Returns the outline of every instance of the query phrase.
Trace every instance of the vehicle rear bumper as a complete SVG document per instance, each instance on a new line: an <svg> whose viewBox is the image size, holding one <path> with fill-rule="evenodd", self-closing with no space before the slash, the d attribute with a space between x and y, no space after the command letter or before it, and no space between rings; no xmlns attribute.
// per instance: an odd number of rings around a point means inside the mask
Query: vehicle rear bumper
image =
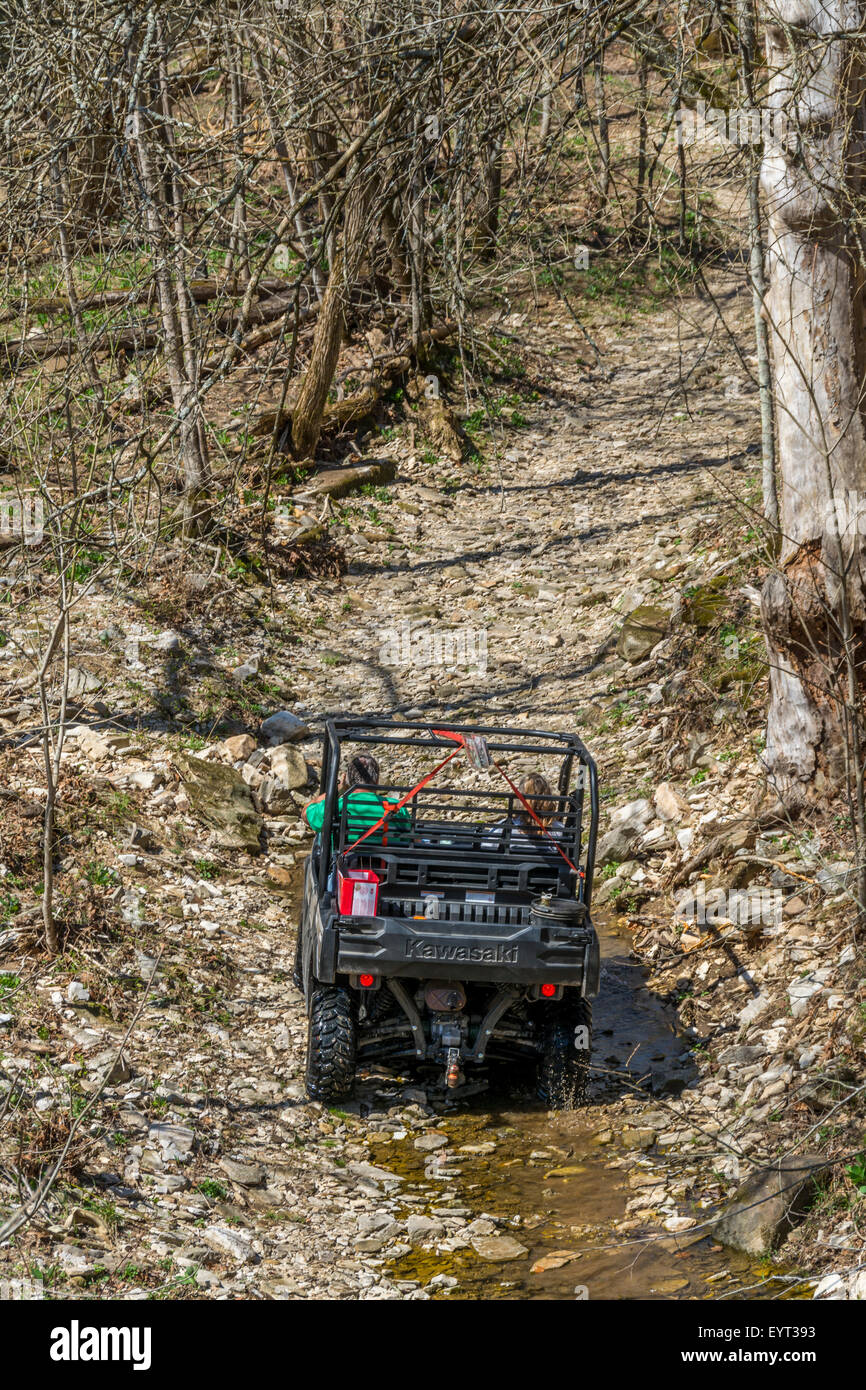
<svg viewBox="0 0 866 1390"><path fill-rule="evenodd" d="M387 917L334 921L337 934L336 969L339 974L371 973L385 977L439 978L472 981L534 984L544 982L580 987L588 997L598 994L599 956L598 936L590 923L575 930L556 926L525 926L479 931L477 927L465 932L433 921L417 922Z"/></svg>

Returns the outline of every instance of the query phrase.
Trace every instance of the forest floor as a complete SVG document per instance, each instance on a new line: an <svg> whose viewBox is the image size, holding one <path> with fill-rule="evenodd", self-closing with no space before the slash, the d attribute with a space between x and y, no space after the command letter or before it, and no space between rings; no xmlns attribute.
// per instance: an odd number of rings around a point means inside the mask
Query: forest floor
<svg viewBox="0 0 866 1390"><path fill-rule="evenodd" d="M750 361L751 307L738 266L702 294L625 309L602 299L588 322L598 355L560 301L498 323L515 352L547 356L543 387L519 378L500 398L500 429L477 436L478 461L436 471L407 427L369 441L365 457L395 461L396 481L331 505L330 526L350 561L345 578L216 584L207 571L179 577L164 556L158 603L100 582L76 614L72 656L81 706L64 760L59 893L76 906L78 929L52 964L37 951L33 824L43 794L32 704L4 716L6 920L0 922L0 1071L10 1103L0 1127L0 1212L9 1213L80 1115L64 1168L36 1219L0 1248L0 1278L41 1279L50 1297L409 1298L810 1296L863 1296L857 1076L862 1072L865 993L838 823L766 831L742 818L762 802L762 720L767 688L757 602L762 573L757 399L732 338ZM605 838L595 886L605 946L590 1105L575 1115L549 1115L529 1096L492 1089L445 1102L413 1075L365 1074L351 1103L334 1110L304 1100L304 1006L291 981L299 869L310 842L299 809L313 792L321 716L344 710L580 731L599 765ZM777 1223L774 1255L735 1254L714 1239L710 1219L754 1170L786 1153L817 1155L828 1166L804 1224ZM228 849L179 776L184 752L237 767L263 814L264 854ZM773 910L707 927L681 897L699 888L774 892ZM310 769L280 788L287 765L257 739L261 715L287 707L312 731L297 743ZM670 880L705 846L712 851L676 889ZM217 734L193 735L208 710Z"/></svg>

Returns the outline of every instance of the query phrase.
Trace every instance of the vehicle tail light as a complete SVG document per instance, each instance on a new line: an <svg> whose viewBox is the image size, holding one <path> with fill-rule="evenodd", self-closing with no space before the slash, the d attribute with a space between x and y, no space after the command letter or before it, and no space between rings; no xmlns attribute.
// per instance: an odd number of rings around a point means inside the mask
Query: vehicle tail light
<svg viewBox="0 0 866 1390"><path fill-rule="evenodd" d="M540 990L542 997L547 998L552 998L556 996L557 992L557 985L550 983L545 983L541 985Z"/></svg>
<svg viewBox="0 0 866 1390"><path fill-rule="evenodd" d="M337 882L338 912L343 916L359 916L364 917L376 915L380 879L372 870L358 869L348 869L343 871L338 871Z"/></svg>
<svg viewBox="0 0 866 1390"><path fill-rule="evenodd" d="M361 974L359 977L359 985L363 988L372 988L375 982L375 977L371 974Z"/></svg>

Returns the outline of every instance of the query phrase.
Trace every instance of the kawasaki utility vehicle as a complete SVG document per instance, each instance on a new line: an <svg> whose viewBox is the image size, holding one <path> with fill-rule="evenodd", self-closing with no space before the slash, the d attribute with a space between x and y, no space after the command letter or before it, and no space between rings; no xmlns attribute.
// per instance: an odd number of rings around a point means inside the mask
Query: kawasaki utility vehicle
<svg viewBox="0 0 866 1390"><path fill-rule="evenodd" d="M589 915L598 815L596 766L577 736L516 728L416 724L358 717L326 722L321 777L323 823L306 866L295 978L304 993L309 1021L306 1080L309 1097L333 1103L351 1094L357 1067L373 1064L433 1066L447 1087L459 1086L481 1065L502 1062L534 1066L539 1094L556 1108L571 1109L585 1100L590 1051L591 1003L599 984L599 943ZM372 752L381 762L381 821L372 824L367 795L365 819L353 818L353 795L341 795L341 771L353 755ZM532 797L520 790L530 770L546 775L550 795Z"/></svg>

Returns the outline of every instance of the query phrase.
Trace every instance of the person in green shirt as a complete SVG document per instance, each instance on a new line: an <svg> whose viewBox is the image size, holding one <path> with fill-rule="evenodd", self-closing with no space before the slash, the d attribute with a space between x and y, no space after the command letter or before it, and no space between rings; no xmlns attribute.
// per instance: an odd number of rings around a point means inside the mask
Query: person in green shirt
<svg viewBox="0 0 866 1390"><path fill-rule="evenodd" d="M347 840L350 845L379 821L389 804L393 804L400 800L398 795L383 796L373 790L379 783L379 763L371 755L357 755L351 759L339 784L341 794L335 807L334 824L338 824L345 803L347 808ZM375 845L382 846L398 837L411 826L411 818L407 809L403 807L393 812L384 825L364 841L364 848ZM324 792L306 806L304 813L308 825L316 832L321 832L324 820L325 798Z"/></svg>

